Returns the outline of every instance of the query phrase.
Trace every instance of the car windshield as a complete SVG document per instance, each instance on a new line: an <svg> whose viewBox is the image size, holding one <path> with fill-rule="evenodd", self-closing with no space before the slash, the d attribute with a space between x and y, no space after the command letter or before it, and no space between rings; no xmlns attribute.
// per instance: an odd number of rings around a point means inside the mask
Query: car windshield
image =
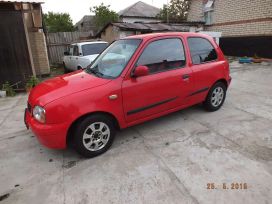
<svg viewBox="0 0 272 204"><path fill-rule="evenodd" d="M91 43L93 44L88 44L82 45L82 48L83 56L98 54L100 54L108 45L108 43Z"/></svg>
<svg viewBox="0 0 272 204"><path fill-rule="evenodd" d="M123 39L114 42L97 57L96 59L86 70L87 73L91 73L96 75L96 76L108 78L115 78L119 76L136 50L138 47L141 41L140 39Z"/></svg>

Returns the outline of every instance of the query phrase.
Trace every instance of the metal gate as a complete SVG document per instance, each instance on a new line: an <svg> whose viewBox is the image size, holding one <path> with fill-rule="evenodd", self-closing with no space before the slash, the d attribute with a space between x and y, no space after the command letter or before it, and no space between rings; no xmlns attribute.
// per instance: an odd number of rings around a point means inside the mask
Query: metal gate
<svg viewBox="0 0 272 204"><path fill-rule="evenodd" d="M32 71L29 54L25 32L22 16L22 13L19 11L0 11L0 72L0 89L2 88L2 84L7 81L11 84L16 84L14 83L20 82L20 87L23 87L27 79L32 75Z"/></svg>

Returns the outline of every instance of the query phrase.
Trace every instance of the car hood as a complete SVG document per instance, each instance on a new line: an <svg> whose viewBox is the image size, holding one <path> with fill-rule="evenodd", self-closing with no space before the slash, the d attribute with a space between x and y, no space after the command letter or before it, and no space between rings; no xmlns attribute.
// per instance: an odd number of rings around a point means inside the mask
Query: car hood
<svg viewBox="0 0 272 204"><path fill-rule="evenodd" d="M93 54L95 55L91 55L83 56L83 59L87 59L90 60L91 63L99 54Z"/></svg>
<svg viewBox="0 0 272 204"><path fill-rule="evenodd" d="M74 93L88 89L89 89L103 85L111 81L111 80L107 79L99 78L93 75L89 74L84 71L80 70L81 71L78 71L67 74L50 79L43 82L38 85L34 88L32 90L29 96L29 103L32 105L40 104L38 105L44 106L48 103L49 103L55 100Z"/></svg>

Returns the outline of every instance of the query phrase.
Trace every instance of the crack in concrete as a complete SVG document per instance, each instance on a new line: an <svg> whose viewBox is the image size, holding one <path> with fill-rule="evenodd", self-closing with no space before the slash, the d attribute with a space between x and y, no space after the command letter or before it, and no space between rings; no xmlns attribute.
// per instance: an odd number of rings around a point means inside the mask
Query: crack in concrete
<svg viewBox="0 0 272 204"><path fill-rule="evenodd" d="M272 121L272 119L261 116L247 111L238 107L234 106L233 105L234 109L239 110L245 113L252 115L257 119L258 118L267 120Z"/></svg>
<svg viewBox="0 0 272 204"><path fill-rule="evenodd" d="M199 204L198 200L194 197L186 187L184 184L164 161L161 157L152 151L152 147L151 147L145 143L145 140L143 135L134 127L131 128L143 139L143 142L144 146L150 154L154 156L159 162L159 164L164 170L168 175L170 178L175 184L175 185L180 193L185 196L189 195L189 196L194 203ZM182 188L180 186L181 184ZM185 194L184 192L185 190Z"/></svg>
<svg viewBox="0 0 272 204"><path fill-rule="evenodd" d="M25 136L29 136L29 134L27 133L19 135L15 135L13 134L17 134L15 133L11 133L9 134L10 133L0 136L5 138L1 138L0 141L0 142L3 141L12 139ZM13 136L6 137L4 137L9 135L11 135ZM18 131L17 133L18 134Z"/></svg>
<svg viewBox="0 0 272 204"><path fill-rule="evenodd" d="M205 123L191 119L194 121L200 124L209 129L218 135L222 137L228 141L232 144L234 145L234 149L232 149L247 157L251 159L253 159L259 162L261 161L257 159L260 157L259 156L254 154L254 153L251 152L246 149L241 145L225 136L220 133L212 128L211 126Z"/></svg>

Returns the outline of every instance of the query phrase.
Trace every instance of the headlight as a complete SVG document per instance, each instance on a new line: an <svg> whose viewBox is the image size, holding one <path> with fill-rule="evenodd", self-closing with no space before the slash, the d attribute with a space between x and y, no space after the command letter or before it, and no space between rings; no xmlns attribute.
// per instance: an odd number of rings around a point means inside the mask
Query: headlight
<svg viewBox="0 0 272 204"><path fill-rule="evenodd" d="M33 117L38 121L42 123L45 123L45 117L46 119L45 115L45 111L42 107L38 106L35 106L33 110Z"/></svg>

